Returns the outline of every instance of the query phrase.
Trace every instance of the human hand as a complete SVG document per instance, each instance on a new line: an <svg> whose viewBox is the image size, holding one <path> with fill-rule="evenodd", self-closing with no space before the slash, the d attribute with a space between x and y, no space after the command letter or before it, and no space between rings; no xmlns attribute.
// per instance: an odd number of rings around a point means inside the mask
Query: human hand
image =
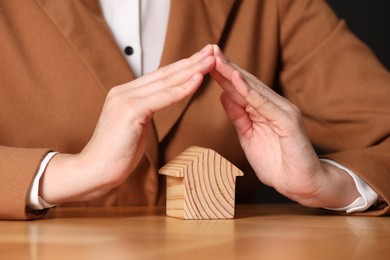
<svg viewBox="0 0 390 260"><path fill-rule="evenodd" d="M214 54L216 58L216 68L210 73L224 90L221 96L221 101L228 116L236 128L240 142L248 160L261 182L274 188L279 192L289 198L307 206L336 208L348 205L356 199L359 195L353 180L347 173L335 166L319 160L307 135L299 109L285 98L279 95L255 77L229 61L217 46L214 46Z"/></svg>
<svg viewBox="0 0 390 260"><path fill-rule="evenodd" d="M108 94L95 130L91 139L81 153L76 155L64 154L57 154L50 162L40 182L40 196L47 202L51 204L57 204L65 202L90 200L100 197L124 181L135 168L139 162L144 152L147 140L147 130L154 113L184 99L195 92L202 82L203 76L213 69L215 65L212 46L209 45L189 58L176 62L128 83L112 88Z"/></svg>

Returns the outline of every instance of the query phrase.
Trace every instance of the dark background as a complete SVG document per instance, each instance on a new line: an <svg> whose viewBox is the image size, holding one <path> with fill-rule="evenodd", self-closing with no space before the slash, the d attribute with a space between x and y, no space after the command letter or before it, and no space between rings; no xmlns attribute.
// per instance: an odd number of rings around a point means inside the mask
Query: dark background
<svg viewBox="0 0 390 260"><path fill-rule="evenodd" d="M340 17L346 21L350 29L373 50L384 65L390 70L390 0L328 0L328 2L333 8L338 15Z"/></svg>
<svg viewBox="0 0 390 260"><path fill-rule="evenodd" d="M390 70L390 0L328 0L329 3L340 18L344 19L352 32L372 49L383 64ZM259 184L261 186L257 198L258 202L265 203L286 203L290 201L272 189Z"/></svg>

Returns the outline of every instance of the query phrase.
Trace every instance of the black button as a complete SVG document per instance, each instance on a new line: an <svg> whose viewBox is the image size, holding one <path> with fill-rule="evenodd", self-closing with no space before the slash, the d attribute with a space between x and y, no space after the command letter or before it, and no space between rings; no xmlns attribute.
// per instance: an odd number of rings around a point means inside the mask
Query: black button
<svg viewBox="0 0 390 260"><path fill-rule="evenodd" d="M134 52L133 48L129 46L127 46L126 48L125 46L124 53L129 56L133 54Z"/></svg>

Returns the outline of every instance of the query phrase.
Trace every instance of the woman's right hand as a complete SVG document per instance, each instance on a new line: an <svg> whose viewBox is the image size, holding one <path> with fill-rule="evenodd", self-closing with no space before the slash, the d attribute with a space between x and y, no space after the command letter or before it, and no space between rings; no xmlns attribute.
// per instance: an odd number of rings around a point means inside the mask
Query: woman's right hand
<svg viewBox="0 0 390 260"><path fill-rule="evenodd" d="M179 61L125 84L112 88L107 96L103 109L92 137L81 153L75 155L71 154L57 154L50 162L40 182L40 190L39 195L47 202L55 205L63 202L92 200L102 196L125 180L137 166L144 152L147 139L147 129L154 113L182 100L196 91L203 81L203 76L212 70L215 65L212 46L208 45L199 52L188 58Z"/></svg>

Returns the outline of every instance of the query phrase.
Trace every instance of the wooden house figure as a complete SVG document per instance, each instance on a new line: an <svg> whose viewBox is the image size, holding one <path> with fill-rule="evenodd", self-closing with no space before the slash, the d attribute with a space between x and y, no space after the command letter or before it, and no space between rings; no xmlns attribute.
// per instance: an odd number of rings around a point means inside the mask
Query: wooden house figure
<svg viewBox="0 0 390 260"><path fill-rule="evenodd" d="M241 171L231 163L213 150L195 146L191 146L160 169L159 173L167 176L167 199L166 212L168 216L184 219L228 219L234 217L235 201L235 190L236 176L243 176L243 172Z"/></svg>

